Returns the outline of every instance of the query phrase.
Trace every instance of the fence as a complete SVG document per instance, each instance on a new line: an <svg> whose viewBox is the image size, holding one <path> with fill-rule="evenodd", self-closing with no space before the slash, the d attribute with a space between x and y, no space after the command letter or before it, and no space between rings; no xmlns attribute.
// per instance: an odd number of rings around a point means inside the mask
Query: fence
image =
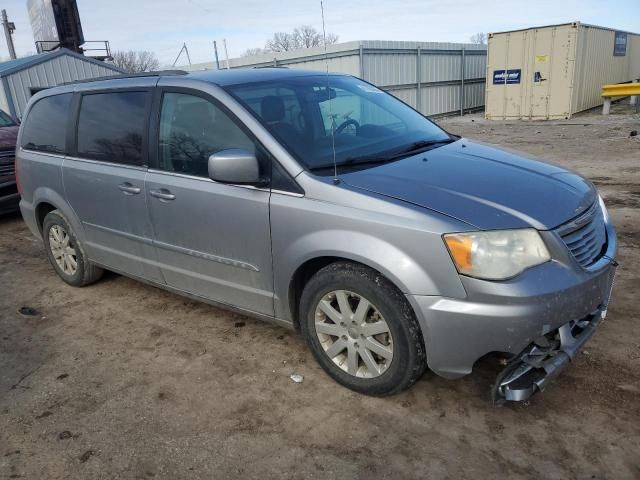
<svg viewBox="0 0 640 480"><path fill-rule="evenodd" d="M326 54L322 47L230 59L228 65L230 69L272 66L282 66L323 71L328 67L330 71L351 74L370 82L394 95L427 116L457 113L480 109L484 106L484 98L486 67L486 46L482 45L434 42L361 41L329 45ZM180 67L189 70L214 69L218 66L214 62ZM218 67L227 68L227 62L223 59Z"/></svg>

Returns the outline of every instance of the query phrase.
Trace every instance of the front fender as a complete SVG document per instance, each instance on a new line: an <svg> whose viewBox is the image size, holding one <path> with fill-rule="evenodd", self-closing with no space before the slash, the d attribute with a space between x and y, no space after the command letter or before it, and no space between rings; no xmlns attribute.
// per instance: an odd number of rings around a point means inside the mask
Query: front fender
<svg viewBox="0 0 640 480"><path fill-rule="evenodd" d="M322 257L336 257L358 262L378 271L406 294L419 291L426 295L442 295L446 294L456 297L465 297L465 292L456 275L451 275L455 282L446 282L444 291L436 278L418 261L408 253L387 240L366 233L344 230L325 230L312 232L295 239L282 250L274 253L275 303L276 316L291 321L290 302L290 282L298 269L308 261Z"/></svg>

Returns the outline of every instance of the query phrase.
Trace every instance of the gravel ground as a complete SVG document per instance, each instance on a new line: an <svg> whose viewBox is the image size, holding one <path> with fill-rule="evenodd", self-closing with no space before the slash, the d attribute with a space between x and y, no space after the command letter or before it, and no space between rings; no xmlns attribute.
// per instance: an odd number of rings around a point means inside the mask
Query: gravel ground
<svg viewBox="0 0 640 480"><path fill-rule="evenodd" d="M298 334L183 298L111 273L90 288L74 289L58 279L47 262L40 242L32 238L18 215L0 217L0 478L56 479L81 478L262 478L534 478L623 479L640 478L640 340L637 298L640 286L640 137L629 137L630 130L640 130L639 115L619 114L605 118L590 113L558 122L485 122L478 114L440 122L451 132L535 154L582 173L594 181L604 195L619 234L621 262L609 317L577 359L546 392L527 403L494 408L488 400L488 387L497 370L494 362L482 361L470 376L451 382L428 373L408 392L383 400L355 394L335 384L317 367ZM35 317L22 317L16 310L26 305L38 310ZM305 376L300 384L290 381L292 372Z"/></svg>

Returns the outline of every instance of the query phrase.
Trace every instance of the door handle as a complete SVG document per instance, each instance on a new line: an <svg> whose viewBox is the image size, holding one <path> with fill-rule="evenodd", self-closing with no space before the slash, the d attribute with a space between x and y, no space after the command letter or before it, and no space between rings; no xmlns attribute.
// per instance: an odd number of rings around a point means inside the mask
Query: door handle
<svg viewBox="0 0 640 480"><path fill-rule="evenodd" d="M142 190L138 187L133 186L130 182L126 182L119 185L118 186L119 189L124 193L128 195L130 195L139 194Z"/></svg>
<svg viewBox="0 0 640 480"><path fill-rule="evenodd" d="M161 200L162 201L169 201L173 200L177 197L176 196L166 189L162 189L158 190L150 190L150 195Z"/></svg>

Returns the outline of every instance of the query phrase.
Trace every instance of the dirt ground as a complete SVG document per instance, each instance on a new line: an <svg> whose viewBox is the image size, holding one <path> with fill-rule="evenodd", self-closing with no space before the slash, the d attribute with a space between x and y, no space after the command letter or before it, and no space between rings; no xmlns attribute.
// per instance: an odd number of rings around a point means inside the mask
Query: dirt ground
<svg viewBox="0 0 640 480"><path fill-rule="evenodd" d="M32 238L18 215L0 217L0 478L54 479L147 478L179 479L274 478L446 478L640 479L640 342L638 297L640 284L640 136L630 137L630 130L640 130L640 116L620 113L604 118L596 114L579 115L568 121L538 122L486 122L478 114L440 121L451 132L535 154L580 172L594 181L606 199L620 239L620 266L609 317L577 359L547 391L526 403L494 408L487 395L496 370L495 364L481 361L472 375L450 382L427 373L411 391L389 398L367 398L336 385L315 363L298 334L202 304L111 274L90 288L73 289L57 278L47 261L40 242ZM16 312L22 305L37 309L38 316L26 318ZM299 385L288 378L293 372L305 376Z"/></svg>

